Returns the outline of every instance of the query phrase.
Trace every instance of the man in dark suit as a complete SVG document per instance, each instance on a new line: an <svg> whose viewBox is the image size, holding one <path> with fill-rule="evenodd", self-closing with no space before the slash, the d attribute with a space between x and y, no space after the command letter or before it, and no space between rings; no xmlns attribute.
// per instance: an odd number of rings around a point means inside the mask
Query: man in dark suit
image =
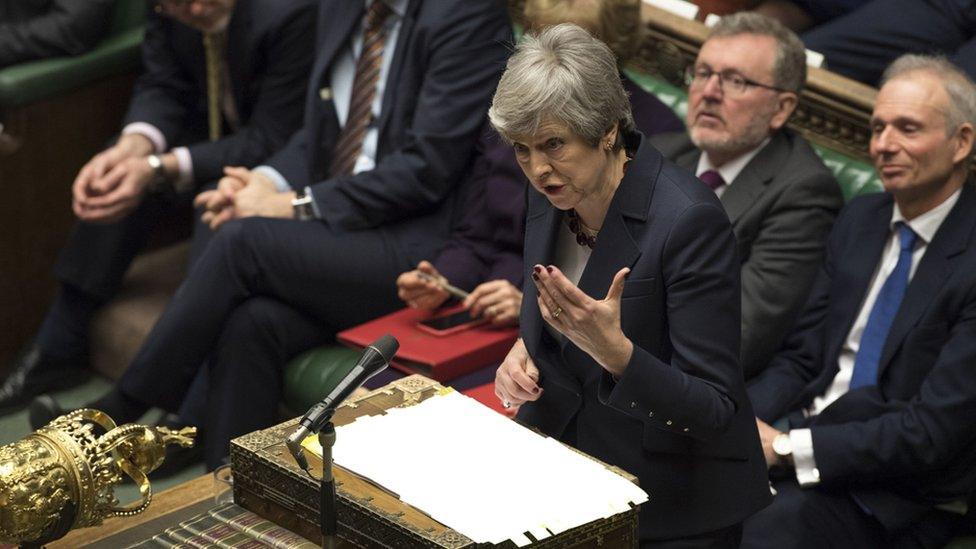
<svg viewBox="0 0 976 549"><path fill-rule="evenodd" d="M88 0L84 1L70 0L0 0L0 68L31 60L70 55L78 55L91 49L108 29L113 0Z"/></svg>
<svg viewBox="0 0 976 549"><path fill-rule="evenodd" d="M785 475L773 484L778 492L772 506L747 522L744 547L822 547L943 546L966 512L976 485L976 319L976 192L969 168L976 122L976 86L960 71L943 59L906 55L888 69L873 112L870 151L886 192L856 198L839 217L807 305L790 337L764 373L749 386L768 464ZM784 433L768 425L785 416L788 427Z"/></svg>
<svg viewBox="0 0 976 549"><path fill-rule="evenodd" d="M16 408L35 394L75 383L86 372L88 324L96 310L116 293L127 267L146 241L162 210L175 204L189 207L189 198L201 185L219 179L225 165L253 166L281 147L301 123L303 91L311 63L315 13L313 0L227 0L182 2L168 0L148 3L149 15L142 55L145 71L136 86L122 133L116 143L94 157L81 170L73 185L73 209L79 220L55 268L61 287L34 341L18 359L13 371L0 389L0 410ZM201 250L208 231L196 230L193 256Z"/></svg>
<svg viewBox="0 0 976 549"><path fill-rule="evenodd" d="M328 0L321 3L315 62L308 88L304 127L263 168L232 171L208 202L217 232L114 391L92 405L123 421L137 416L151 404L173 411L182 405L189 385L209 358L209 389L205 418L206 462L214 468L227 456L229 439L275 423L282 391L283 366L295 355L331 340L336 332L399 308L395 282L398 275L444 246L456 214L457 186L469 162L510 44L510 26L502 6L492 0ZM274 185L288 185L280 193Z"/></svg>
<svg viewBox="0 0 976 549"><path fill-rule="evenodd" d="M716 191L733 225L741 265L742 311L740 359L746 380L758 374L777 350L799 312L820 261L826 236L844 201L836 180L803 138L784 127L794 109L806 75L804 48L796 36L777 22L754 13L741 13L723 18L703 45L688 75L689 103L686 121L688 132L663 135L650 140L667 158L694 173Z"/></svg>

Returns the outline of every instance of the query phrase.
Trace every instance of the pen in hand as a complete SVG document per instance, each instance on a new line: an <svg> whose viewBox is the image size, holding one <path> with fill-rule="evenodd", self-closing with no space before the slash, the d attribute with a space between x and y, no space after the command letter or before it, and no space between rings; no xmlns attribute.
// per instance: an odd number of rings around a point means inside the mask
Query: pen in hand
<svg viewBox="0 0 976 549"><path fill-rule="evenodd" d="M435 284L456 298L463 300L468 297L469 293L454 286L441 279L420 271L417 272L418 277L425 281L430 282Z"/></svg>

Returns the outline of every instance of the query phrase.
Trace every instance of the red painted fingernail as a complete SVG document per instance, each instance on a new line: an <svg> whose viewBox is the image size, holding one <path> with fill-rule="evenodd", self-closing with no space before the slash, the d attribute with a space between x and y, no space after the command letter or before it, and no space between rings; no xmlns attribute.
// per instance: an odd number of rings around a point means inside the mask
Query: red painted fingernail
<svg viewBox="0 0 976 549"><path fill-rule="evenodd" d="M533 393L536 394L538 394L540 392L540 388L538 387L537 387L533 389Z"/></svg>
<svg viewBox="0 0 976 549"><path fill-rule="evenodd" d="M541 271L541 267L538 265L537 265L533 267L534 274L535 273L540 273Z"/></svg>
<svg viewBox="0 0 976 549"><path fill-rule="evenodd" d="M537 274L536 273L532 273L532 276L533 280L538 281L539 281L539 278Z"/></svg>
<svg viewBox="0 0 976 549"><path fill-rule="evenodd" d="M547 266L546 269L547 273L551 273L550 274L553 272L553 268L551 266Z"/></svg>

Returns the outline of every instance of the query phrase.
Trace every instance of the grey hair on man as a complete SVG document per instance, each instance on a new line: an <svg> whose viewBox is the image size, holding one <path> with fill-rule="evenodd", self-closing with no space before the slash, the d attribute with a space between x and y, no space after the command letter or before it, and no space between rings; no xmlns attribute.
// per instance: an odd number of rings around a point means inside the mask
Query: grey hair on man
<svg viewBox="0 0 976 549"><path fill-rule="evenodd" d="M948 111L944 113L945 117L947 135L952 135L961 125L969 123L976 129L976 86L966 73L961 70L944 57L940 56L913 54L906 54L898 58L887 68L883 74L880 87L892 80L898 79L911 73L922 72L936 76L949 97L948 106Z"/></svg>
<svg viewBox="0 0 976 549"><path fill-rule="evenodd" d="M709 38L737 36L744 34L751 34L772 37L778 45L772 70L774 83L776 87L799 94L805 85L807 73L805 48L802 42L796 34L776 20L755 12L744 11L725 16L712 28Z"/></svg>
<svg viewBox="0 0 976 549"><path fill-rule="evenodd" d="M615 123L620 123L615 148L622 147L622 135L635 129L629 101L621 83L615 56L608 46L574 24L561 24L544 29L536 35L525 35L510 58L496 90L489 112L490 122L507 142L535 134L541 124L548 121L562 124L595 148Z"/></svg>

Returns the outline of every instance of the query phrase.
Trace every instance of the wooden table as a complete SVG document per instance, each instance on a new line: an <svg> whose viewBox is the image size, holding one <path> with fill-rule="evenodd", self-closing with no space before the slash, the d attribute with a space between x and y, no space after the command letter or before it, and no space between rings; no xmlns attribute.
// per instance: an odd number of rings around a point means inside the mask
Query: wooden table
<svg viewBox="0 0 976 549"><path fill-rule="evenodd" d="M49 549L62 548L75 548L89 546L97 547L103 542L108 547L122 547L128 544L137 542L204 511L214 505L214 481L212 475L207 474L173 487L154 495L153 500L146 511L134 517L108 519L100 526L72 531L62 539L46 545ZM132 540L122 539L127 532L132 534Z"/></svg>

